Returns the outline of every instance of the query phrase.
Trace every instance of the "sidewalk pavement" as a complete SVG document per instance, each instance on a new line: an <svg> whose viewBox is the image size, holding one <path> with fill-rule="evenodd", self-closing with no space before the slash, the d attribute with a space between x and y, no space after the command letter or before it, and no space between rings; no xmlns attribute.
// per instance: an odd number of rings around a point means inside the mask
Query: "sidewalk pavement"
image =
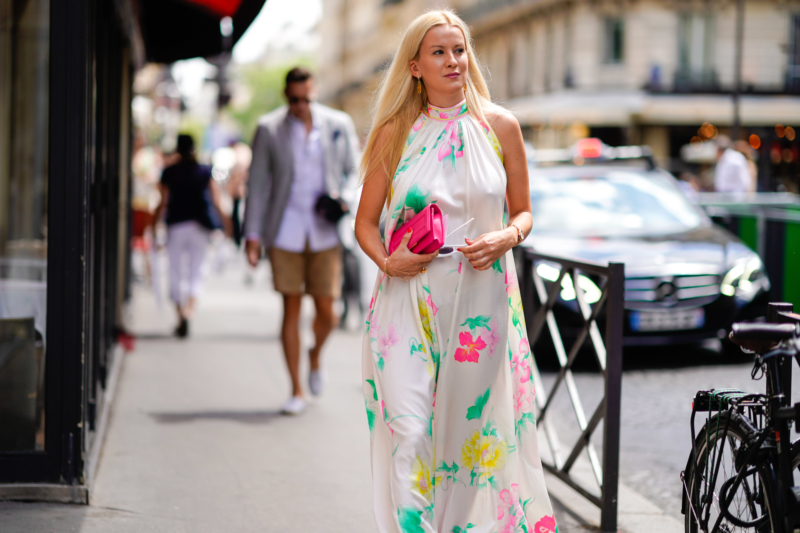
<svg viewBox="0 0 800 533"><path fill-rule="evenodd" d="M324 397L313 401L301 417L283 417L276 411L289 392L279 341L280 300L272 290L262 265L252 286L243 284L243 268L237 263L210 277L187 341L170 336L175 321L172 309L158 307L152 293L140 285L134 292L130 323L138 337L135 351L125 356L106 440L88 506L0 502L0 532L152 533L194 532L323 532L374 533L369 462L369 439L360 384L360 327L333 334L323 354L329 381ZM624 486L620 492L620 526L628 533L680 532L682 525ZM561 533L597 530L599 511L553 476L547 476ZM303 307L304 347L311 347L310 322L313 315L310 300Z"/></svg>

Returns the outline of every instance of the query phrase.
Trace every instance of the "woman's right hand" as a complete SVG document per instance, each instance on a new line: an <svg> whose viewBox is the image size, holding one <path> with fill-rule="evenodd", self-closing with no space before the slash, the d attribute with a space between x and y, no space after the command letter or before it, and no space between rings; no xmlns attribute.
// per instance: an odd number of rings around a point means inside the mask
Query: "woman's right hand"
<svg viewBox="0 0 800 533"><path fill-rule="evenodd" d="M398 246L388 258L387 267L388 274L394 277L405 279L413 278L429 265L432 260L439 254L439 250L428 254L416 254L409 250L408 243L412 235L410 228L403 237Z"/></svg>

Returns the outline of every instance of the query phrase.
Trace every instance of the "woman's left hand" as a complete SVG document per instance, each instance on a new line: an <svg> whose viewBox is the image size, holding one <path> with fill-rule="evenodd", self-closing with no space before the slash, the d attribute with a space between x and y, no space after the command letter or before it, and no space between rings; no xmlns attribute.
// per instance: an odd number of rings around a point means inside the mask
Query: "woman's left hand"
<svg viewBox="0 0 800 533"><path fill-rule="evenodd" d="M468 239L464 239L467 244L459 249L476 269L481 271L489 269L494 263L516 244L517 240L517 235L509 228L484 234L474 240Z"/></svg>

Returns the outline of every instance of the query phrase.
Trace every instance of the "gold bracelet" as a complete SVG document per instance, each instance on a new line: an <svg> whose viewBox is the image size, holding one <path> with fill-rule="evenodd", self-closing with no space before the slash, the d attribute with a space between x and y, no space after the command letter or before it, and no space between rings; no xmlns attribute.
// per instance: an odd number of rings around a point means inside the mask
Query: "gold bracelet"
<svg viewBox="0 0 800 533"><path fill-rule="evenodd" d="M515 245L516 246L520 244L520 243L524 241L525 237L524 233L514 224L513 223L508 225L508 227L512 227L516 229L517 237L517 241Z"/></svg>
<svg viewBox="0 0 800 533"><path fill-rule="evenodd" d="M394 271L394 275L389 274L390 277L395 277L402 281L407 281L411 279L417 274L404 271L400 271L392 266ZM391 267L389 263L389 257L387 257L385 261L387 267ZM388 268L387 271L388 273Z"/></svg>
<svg viewBox="0 0 800 533"><path fill-rule="evenodd" d="M384 275L391 278L392 276L388 272L388 268L387 266L389 258L387 255L384 260Z"/></svg>

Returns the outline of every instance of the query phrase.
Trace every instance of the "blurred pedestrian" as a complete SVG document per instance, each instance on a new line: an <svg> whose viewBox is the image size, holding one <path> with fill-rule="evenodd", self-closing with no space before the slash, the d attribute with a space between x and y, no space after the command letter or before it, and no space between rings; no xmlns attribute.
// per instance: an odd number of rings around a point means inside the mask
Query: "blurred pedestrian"
<svg viewBox="0 0 800 533"><path fill-rule="evenodd" d="M691 202L696 203L699 197L698 194L701 190L700 179L697 175L691 172L685 171L680 174L678 181L678 186L684 194Z"/></svg>
<svg viewBox="0 0 800 533"><path fill-rule="evenodd" d="M749 192L753 192L757 191L758 175L758 168L755 161L756 157L755 151L747 141L741 140L733 142L733 149L743 154L747 161L748 170L751 178Z"/></svg>
<svg viewBox="0 0 800 533"><path fill-rule="evenodd" d="M533 228L526 157L520 125L509 112L493 104L465 23L451 11L431 11L411 22L379 88L375 115L362 162L364 184L356 222L356 234L362 249L381 269L374 289L363 347L363 386L371 436L374 509L379 532L411 531L448 532L462 530L556 532L556 526L544 481L533 414L532 360L523 315L512 250ZM418 214L434 212L433 203L447 216L455 244L430 253L412 253L407 244L428 234ZM385 240L378 226L385 206L387 215Z"/></svg>
<svg viewBox="0 0 800 533"><path fill-rule="evenodd" d="M716 140L717 152L717 161L714 178L714 187L716 192L733 193L743 194L744 193L752 192L752 178L746 157L741 153L733 149L730 138L724 135L719 135Z"/></svg>
<svg viewBox="0 0 800 533"><path fill-rule="evenodd" d="M321 395L326 378L321 363L321 353L325 340L338 322L332 305L340 296L342 281L342 254L335 220L343 214L345 208L338 200L349 176L356 172L357 136L350 116L314 102L316 93L313 75L307 70L299 66L286 74L285 95L289 104L260 118L253 143L245 215L247 257L251 265L256 266L263 246L267 251L272 268L275 289L283 295L283 318L281 338L292 387L291 397L280 407L284 414L297 414L303 411L306 404L300 380L300 313L303 294L312 296L317 311L313 326L315 345L309 350L310 368L308 383L312 395Z"/></svg>
<svg viewBox="0 0 800 533"><path fill-rule="evenodd" d="M176 307L179 323L175 330L177 336L183 338L189 335L189 324L202 286L204 271L204 262L212 231L228 225L220 207L218 189L212 177L210 167L198 164L194 154L195 144L191 135L178 135L177 146L177 161L164 169L159 186L161 201L155 213L155 219L159 221L162 213L166 209L167 241L167 250L169 261L170 296ZM182 290L185 282L187 290Z"/></svg>
<svg viewBox="0 0 800 533"><path fill-rule="evenodd" d="M238 249L241 245L243 235L242 234L241 204L246 194L246 187L249 169L252 157L252 153L249 146L242 142L234 142L231 147L236 157L236 161L230 172L230 176L227 183L228 192L232 200L232 210L231 214L232 230L232 238Z"/></svg>

